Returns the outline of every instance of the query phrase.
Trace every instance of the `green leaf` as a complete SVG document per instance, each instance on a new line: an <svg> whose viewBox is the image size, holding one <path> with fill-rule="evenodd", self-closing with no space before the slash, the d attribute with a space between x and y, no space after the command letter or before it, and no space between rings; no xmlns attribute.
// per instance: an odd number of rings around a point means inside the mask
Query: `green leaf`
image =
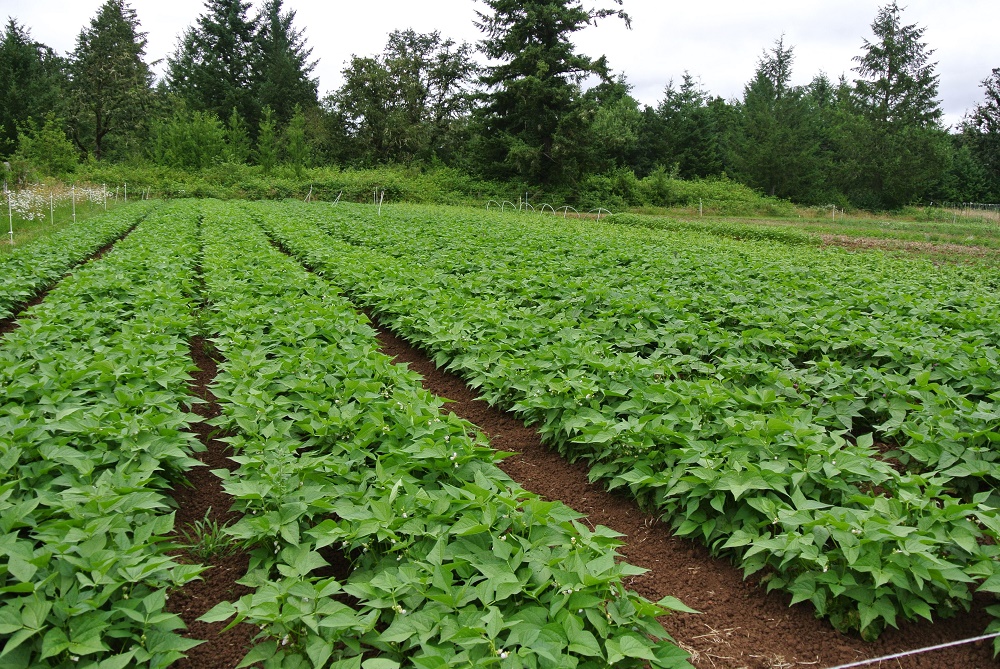
<svg viewBox="0 0 1000 669"><path fill-rule="evenodd" d="M269 640L260 643L255 646L248 652L237 666L237 669L243 669L257 663L262 663L267 661L274 657L278 651L279 647L277 640Z"/></svg>
<svg viewBox="0 0 1000 669"><path fill-rule="evenodd" d="M237 611L236 607L230 602L223 601L217 604L211 609L196 620L207 623L220 622L227 620L236 615Z"/></svg>
<svg viewBox="0 0 1000 669"><path fill-rule="evenodd" d="M361 669L398 669L401 665L394 660L382 658L372 658L362 662Z"/></svg>
<svg viewBox="0 0 1000 669"><path fill-rule="evenodd" d="M702 613L687 606L680 600L672 596L666 596L656 602L657 606L661 607L668 610L694 614L699 614Z"/></svg>

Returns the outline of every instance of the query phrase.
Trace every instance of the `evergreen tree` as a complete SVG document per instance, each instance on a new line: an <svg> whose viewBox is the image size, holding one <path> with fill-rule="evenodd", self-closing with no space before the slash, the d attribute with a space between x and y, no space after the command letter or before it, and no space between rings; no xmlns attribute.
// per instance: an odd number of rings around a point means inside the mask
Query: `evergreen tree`
<svg viewBox="0 0 1000 669"><path fill-rule="evenodd" d="M317 63L308 61L313 49L306 47L302 31L293 29L295 10L282 12L282 0L267 0L257 19L258 28L254 42L253 63L253 84L259 105L271 107L278 124L287 124L293 116L296 106L303 108L315 107L318 103L317 95L318 81L310 76Z"/></svg>
<svg viewBox="0 0 1000 669"><path fill-rule="evenodd" d="M666 88L663 99L656 111L663 121L662 131L665 135L664 152L660 157L659 163L665 166L676 166L678 176L685 179L700 178L720 174L722 166L718 137L714 122L707 105L707 97L689 73L685 72L680 88L675 90L671 81Z"/></svg>
<svg viewBox="0 0 1000 669"><path fill-rule="evenodd" d="M606 16L619 16L630 26L630 19L623 10L585 8L579 0L483 0L492 13L477 12L479 20L476 24L486 35L480 46L485 55L500 64L489 67L481 82L490 89L481 117L481 129L487 161L506 167L506 172L542 185L564 183L576 177L569 158L578 152L574 136L580 127L582 94L580 85L587 76L596 75L606 82L611 78L606 57L594 59L575 52L570 36Z"/></svg>
<svg viewBox="0 0 1000 669"><path fill-rule="evenodd" d="M808 119L808 108L803 99L803 90L790 86L793 48L785 46L782 37L759 61L755 77L745 88L733 139L731 162L735 178L772 196L801 199L810 191L816 178L818 142Z"/></svg>
<svg viewBox="0 0 1000 669"><path fill-rule="evenodd" d="M972 113L967 115L961 126L965 142L974 157L981 166L988 186L988 199L993 202L1000 201L1000 68L995 68L989 77L981 83L985 91L985 100L977 104Z"/></svg>
<svg viewBox="0 0 1000 669"><path fill-rule="evenodd" d="M855 95L863 122L857 124L853 141L864 148L865 154L853 189L855 202L867 206L897 207L926 196L932 192L947 169L950 152L949 139L940 124L942 113L937 99L938 78L929 59L933 52L921 41L925 28L902 24L900 7L895 1L879 9L871 27L876 39L863 44L863 54L854 58L859 65L854 69L860 76L855 82Z"/></svg>
<svg viewBox="0 0 1000 669"><path fill-rule="evenodd" d="M288 160L293 167L297 178L301 178L305 166L307 162L309 149L306 136L306 120L301 108L296 106L292 117L285 130L285 143Z"/></svg>
<svg viewBox="0 0 1000 669"><path fill-rule="evenodd" d="M803 89L803 101L807 109L806 113L812 136L817 140L816 163L817 177L809 191L802 194L801 199L814 204L833 204L842 208L849 204L844 195L845 184L849 184L856 171L850 159L853 154L850 145L850 129L856 108L851 99L853 91L843 77L837 85L821 72Z"/></svg>
<svg viewBox="0 0 1000 669"><path fill-rule="evenodd" d="M51 48L32 40L28 29L10 18L0 38L0 157L7 157L16 149L19 128L25 127L29 120L40 121L57 107L64 78L61 71L62 63Z"/></svg>
<svg viewBox="0 0 1000 669"><path fill-rule="evenodd" d="M90 23L78 36L76 47L69 57L70 91L68 103L69 119L74 141L81 151L100 160L115 150L124 151L138 148L129 145L139 134L152 101L153 74L144 60L146 44L145 33L140 32L136 12L123 0L106 0Z"/></svg>
<svg viewBox="0 0 1000 669"><path fill-rule="evenodd" d="M269 107L265 107L262 112L258 130L256 156L257 163L261 166L265 175L270 175L277 162L278 150L276 124L273 113Z"/></svg>
<svg viewBox="0 0 1000 669"><path fill-rule="evenodd" d="M226 145L225 157L228 162L240 164L246 163L250 156L251 148L250 137L245 123L234 107L227 121L224 133Z"/></svg>
<svg viewBox="0 0 1000 669"><path fill-rule="evenodd" d="M168 87L183 98L191 110L213 112L218 118L226 118L234 108L242 119L252 126L259 120L259 107L253 89L253 67L257 22L247 15L251 4L244 0L206 0L204 13L198 17L196 24L185 31L175 52L168 60Z"/></svg>
<svg viewBox="0 0 1000 669"><path fill-rule="evenodd" d="M858 65L855 69L861 76L855 83L856 94L872 121L883 126L910 127L932 127L938 124L942 115L937 96L939 78L934 72L935 63L930 63L929 58L933 53L921 39L925 30L914 25L903 25L901 19L902 8L895 1L879 9L871 28L877 41L864 40L863 54L854 58Z"/></svg>

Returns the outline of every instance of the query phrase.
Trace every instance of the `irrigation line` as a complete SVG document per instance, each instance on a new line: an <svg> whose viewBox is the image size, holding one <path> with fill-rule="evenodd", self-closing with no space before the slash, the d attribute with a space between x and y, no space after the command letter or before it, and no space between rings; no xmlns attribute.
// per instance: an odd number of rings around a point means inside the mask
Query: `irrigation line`
<svg viewBox="0 0 1000 669"><path fill-rule="evenodd" d="M937 645L903 652L894 654L831 667L830 669L851 669L856 667L860 667L913 655L929 652L966 644L1000 637L1000 632L981 636Z"/></svg>

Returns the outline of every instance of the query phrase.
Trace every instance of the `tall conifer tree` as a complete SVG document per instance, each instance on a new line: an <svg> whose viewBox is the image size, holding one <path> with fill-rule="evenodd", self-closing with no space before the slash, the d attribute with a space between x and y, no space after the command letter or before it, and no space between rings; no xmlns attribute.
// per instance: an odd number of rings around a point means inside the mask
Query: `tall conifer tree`
<svg viewBox="0 0 1000 669"><path fill-rule="evenodd" d="M228 118L234 108L248 126L254 127L258 124L260 107L253 90L254 41L257 33L256 20L248 15L251 4L243 0L206 0L204 13L198 17L196 24L185 31L175 52L168 60L167 78L170 89L179 94L192 110L213 112L219 119Z"/></svg>
<svg viewBox="0 0 1000 669"><path fill-rule="evenodd" d="M280 124L287 124L293 117L297 106L301 109L311 109L318 105L318 81L310 76L317 63L309 60L312 50L306 47L302 30L296 30L293 25L295 14L293 10L282 12L282 0L267 0L258 18L258 28L254 45L253 62L254 86L258 103L262 106L269 106Z"/></svg>
<svg viewBox="0 0 1000 669"><path fill-rule="evenodd" d="M11 17L0 37L0 157L8 157L16 147L19 128L23 128L31 118L40 125L47 114L56 109L64 79L61 69L62 61L51 48L32 40L29 30Z"/></svg>
<svg viewBox="0 0 1000 669"><path fill-rule="evenodd" d="M865 149L855 188L855 199L865 206L897 207L925 197L932 193L947 170L951 151L946 133L940 124L942 113L938 99L938 77L934 71L936 63L929 61L933 53L922 40L925 29L902 21L902 9L895 1L879 9L871 28L875 37L873 41L865 40L862 54L856 57L858 78L855 82L855 94L861 117L852 139Z"/></svg>
<svg viewBox="0 0 1000 669"><path fill-rule="evenodd" d="M151 103L153 74L144 60L146 44L145 33L139 31L139 22L135 11L123 0L107 0L100 8L96 17L79 34L76 47L69 57L70 89L68 113L74 141L80 150L100 160L115 150L129 151L131 142L140 132Z"/></svg>
<svg viewBox="0 0 1000 669"><path fill-rule="evenodd" d="M573 34L605 17L618 16L630 26L630 19L624 10L587 8L578 0L483 0L491 12L477 12L479 20L476 24L486 35L480 46L485 55L499 64L489 67L481 82L490 89L481 120L487 160L506 166L508 173L542 185L563 183L568 180L566 156L575 153L571 137L575 129L576 111L582 100L581 82L588 76L596 75L606 82L612 80L605 56L595 59L576 52L570 39ZM619 7L623 0L613 0Z"/></svg>

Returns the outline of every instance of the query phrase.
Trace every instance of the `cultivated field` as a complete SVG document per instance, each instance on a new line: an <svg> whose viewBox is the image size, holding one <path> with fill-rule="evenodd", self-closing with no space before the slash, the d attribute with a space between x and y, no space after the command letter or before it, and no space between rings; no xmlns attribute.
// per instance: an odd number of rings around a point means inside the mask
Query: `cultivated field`
<svg viewBox="0 0 1000 669"><path fill-rule="evenodd" d="M255 647L214 652L233 667L243 655L268 667L509 667L688 666L715 666L827 666L884 650L906 650L917 639L1000 630L998 548L1000 275L993 266L823 247L805 230L737 223L650 224L639 215L601 221L467 209L310 203L139 202L15 249L0 266L0 497L0 663L13 667L164 667L207 649L180 635L195 620L254 624ZM697 619L671 593L658 591L657 605L629 590L642 572L616 558L622 539L562 504L524 491L475 425L449 412L415 375L379 351L380 342L362 310L457 376L485 401L534 425L544 442L563 456L550 475L583 463L591 481L623 494L667 535L684 538L740 568L754 586L740 597L775 597L803 620L819 615L830 645L809 657L798 639L754 654L752 637L727 655L698 652ZM233 466L212 470L226 516L229 526L174 527L185 479L225 447ZM247 565L239 587L194 611L171 609L222 551L177 548L198 541L239 550ZM195 397L196 340L219 368L207 381L212 397ZM949 656L959 667L990 662L990 649L979 645ZM120 237L107 254L78 265Z"/></svg>

